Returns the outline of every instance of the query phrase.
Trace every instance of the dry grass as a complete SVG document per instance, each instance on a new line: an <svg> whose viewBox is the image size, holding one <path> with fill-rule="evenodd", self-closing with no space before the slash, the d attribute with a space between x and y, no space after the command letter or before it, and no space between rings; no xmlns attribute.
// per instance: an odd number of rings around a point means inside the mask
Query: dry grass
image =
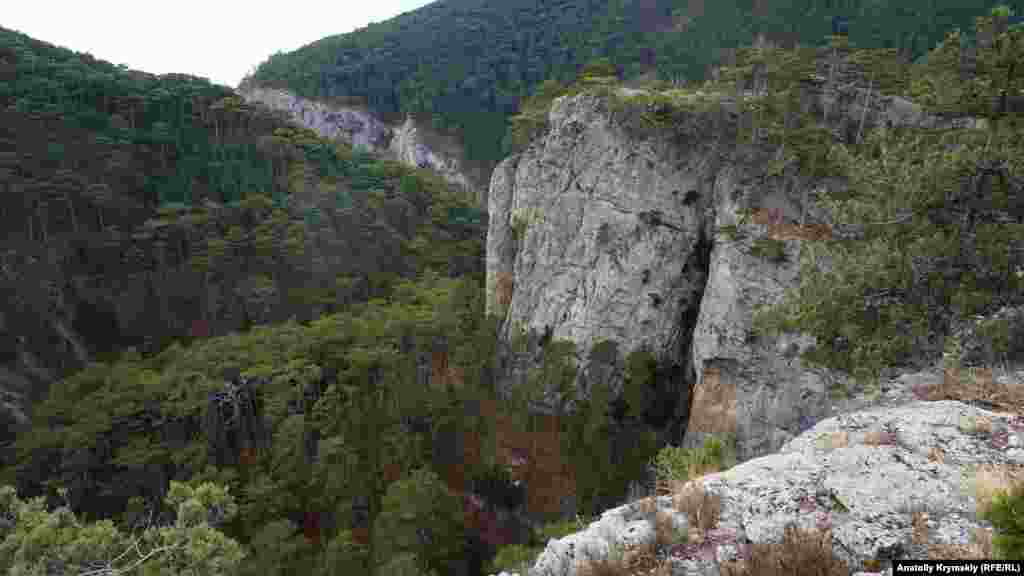
<svg viewBox="0 0 1024 576"><path fill-rule="evenodd" d="M826 224L809 224L802 226L795 223L787 223L779 211L768 209L758 209L753 212L752 221L756 224L768 226L767 234L769 238L780 240L790 239L817 240L824 240L832 237L832 229Z"/></svg>
<svg viewBox="0 0 1024 576"><path fill-rule="evenodd" d="M655 544L658 549L665 549L679 542L685 538L685 535L680 533L677 529L671 515L666 512L662 511L656 513L654 525L655 531Z"/></svg>
<svg viewBox="0 0 1024 576"><path fill-rule="evenodd" d="M883 570L882 561L873 558L865 560L862 564L863 570L869 572L882 572Z"/></svg>
<svg viewBox="0 0 1024 576"><path fill-rule="evenodd" d="M1018 482L1024 481L1024 471L1021 467L1001 466L985 464L978 467L974 476L973 484L978 510L989 508L996 494L1009 492L1013 485Z"/></svg>
<svg viewBox="0 0 1024 576"><path fill-rule="evenodd" d="M689 517L691 529L690 534L678 534L670 514L658 511L654 497L637 501L638 511L652 519L656 538L648 546L613 554L609 558L588 563L579 573L585 576L622 576L645 575L670 576L669 563L656 561L655 550L671 549L682 537L701 543L707 533L718 525L723 501L719 496L705 491L696 478L719 471L715 466L694 468L686 479L658 479L655 493L671 495L674 508ZM847 576L853 571L833 553L831 531L826 524L808 532L789 525L781 542L754 544L747 547L736 561L723 563L718 567L721 576ZM1009 386L996 382L991 368L973 369L952 368L945 371L941 383L915 388L914 394L925 400L957 400L967 403L983 402L995 406L998 411L1024 414L1024 386ZM930 559L981 559L994 557L991 529L975 528L969 544L951 544L932 542L928 523L930 516L927 510L909 509L911 527L911 542ZM972 483L979 511L987 508L996 494L1008 491L1014 483L1024 481L1024 467L985 465L978 468ZM714 372L703 394L713 403L715 417L727 416L735 404L728 387L722 385ZM831 450L848 446L851 440L847 431L840 431L818 437L819 448ZM987 417L964 417L960 426L971 433L993 434L993 422ZM898 439L895 433L883 430L871 430L862 439L863 444L872 446L895 445ZM864 560L861 570L879 572L885 569L885 561L877 558ZM929 461L943 463L947 457L942 447L934 446L928 452ZM785 225L765 222L780 227Z"/></svg>
<svg viewBox="0 0 1024 576"><path fill-rule="evenodd" d="M992 405L997 411L1024 414L1024 385L1008 385L998 382L994 377L992 368L961 368L953 367L944 370L942 382L927 386L917 386L913 391L919 399L930 401L949 400L957 400L967 403L981 402Z"/></svg>
<svg viewBox="0 0 1024 576"><path fill-rule="evenodd" d="M496 274L496 297L498 309L496 312L502 314L507 310L511 302L512 296L514 289L514 280L512 274L503 271Z"/></svg>
<svg viewBox="0 0 1024 576"><path fill-rule="evenodd" d="M667 565L657 561L653 544L648 543L639 545L625 550L619 549L613 550L607 557L583 561L578 566L577 575L582 576L618 576L661 575L668 576Z"/></svg>
<svg viewBox="0 0 1024 576"><path fill-rule="evenodd" d="M814 530L808 531L801 530L793 525L786 526L782 542L776 543L752 544L739 561L723 563L720 567L721 576L849 576L851 569L833 553L831 532Z"/></svg>
<svg viewBox="0 0 1024 576"><path fill-rule="evenodd" d="M643 515L648 517L652 517L656 514L657 508L655 497L647 497L649 498L644 498L635 502L638 511Z"/></svg>
<svg viewBox="0 0 1024 576"><path fill-rule="evenodd" d="M927 523L929 515L926 511L916 511L911 514L912 534L912 541L914 544L923 545L927 544L929 531Z"/></svg>
<svg viewBox="0 0 1024 576"><path fill-rule="evenodd" d="M667 560L658 560L657 551L671 550L676 544L690 540L697 544L704 542L706 534L717 526L722 510L722 497L704 490L702 483L691 481L686 482L674 481L661 486L671 490L673 507L688 516L691 528L690 534L681 534L675 527L670 513L658 510L655 497L642 499L635 503L639 512L650 517L654 526L655 538L653 542L628 550L616 552L603 559L591 561L580 567L579 575L588 576L671 576L671 567ZM781 542L753 544L743 549L739 559L719 564L719 573L724 576L848 576L852 571L843 560L833 553L831 527L826 522L811 530L802 530L793 525L787 526ZM911 520L911 541L928 559L982 559L994 557L991 529L976 528L968 544L948 544L931 542L928 511L914 506L906 510ZM1008 491L1013 484L1024 480L1024 467L984 465L978 468L973 485L979 508L987 507L997 493ZM873 432L865 440L865 444L884 445L894 442L894 434L886 432ZM878 557L863 560L860 569L870 572L884 572L887 563ZM936 446L928 456L935 461L944 458L944 452Z"/></svg>
<svg viewBox="0 0 1024 576"><path fill-rule="evenodd" d="M735 435L737 431L736 425L737 403L735 383L717 367L706 367L703 372L701 383L694 391L693 408L687 426L688 432L700 432L714 435L718 434Z"/></svg>
<svg viewBox="0 0 1024 576"><path fill-rule="evenodd" d="M911 541L922 548L928 559L977 559L996 558L992 543L993 530L979 527L973 530L970 541L966 544L953 544L932 542L928 524L929 514L922 510L911 510ZM977 505L979 511L988 508L996 494L1008 491L1016 483L1024 480L1024 468L1017 467L989 465L985 464L977 469L972 483Z"/></svg>
<svg viewBox="0 0 1024 576"><path fill-rule="evenodd" d="M702 485L697 482L689 482L680 491L673 496L673 505L676 510L687 515L690 523L691 530L696 529L699 537L716 526L721 515L722 503L721 496L705 491Z"/></svg>
<svg viewBox="0 0 1024 576"><path fill-rule="evenodd" d="M992 545L992 529L975 528L972 534L971 541L967 544L927 543L926 552L929 559L938 560L942 559L949 560L967 560L990 559L996 556Z"/></svg>

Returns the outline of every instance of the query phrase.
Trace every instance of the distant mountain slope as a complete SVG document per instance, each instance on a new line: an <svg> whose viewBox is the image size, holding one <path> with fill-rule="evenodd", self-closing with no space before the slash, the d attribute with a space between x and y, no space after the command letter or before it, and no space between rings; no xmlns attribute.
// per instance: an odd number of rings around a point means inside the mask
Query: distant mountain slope
<svg viewBox="0 0 1024 576"><path fill-rule="evenodd" d="M484 244L479 212L435 175L362 154L298 128L266 109L243 104L231 89L186 75L156 76L126 69L0 27L0 193L4 194L0 223L0 392L4 430L13 434L27 404L44 394L49 384L97 358L107 358L130 346L150 354L176 340L215 335L292 317L309 319L345 300L384 295L395 278L417 274L429 266L448 276L472 271ZM343 290L337 282L339 276L350 280Z"/></svg>
<svg viewBox="0 0 1024 576"><path fill-rule="evenodd" d="M286 88L299 95L314 99L343 98L364 102L383 116L410 112L434 118L435 125L460 133L470 159L492 167L510 148L502 139L506 118L517 110L520 100L544 79L571 80L585 62L597 57L610 57L627 79L652 73L663 79L701 79L723 49L750 44L759 33L782 43L820 44L830 31L833 16L848 17L850 40L861 47L896 47L913 57L922 54L942 39L943 31L958 27L970 29L974 18L996 4L991 0L907 0L902 2L869 0L560 0L443 0L351 33L327 37L289 53L278 53L259 66L254 76L255 83ZM1024 2L1017 0L1005 3L1021 12Z"/></svg>

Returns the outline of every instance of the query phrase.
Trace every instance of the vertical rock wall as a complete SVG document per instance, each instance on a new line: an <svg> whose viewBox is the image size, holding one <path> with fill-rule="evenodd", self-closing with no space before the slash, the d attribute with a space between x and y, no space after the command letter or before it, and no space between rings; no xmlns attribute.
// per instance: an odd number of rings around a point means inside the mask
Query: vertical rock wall
<svg viewBox="0 0 1024 576"><path fill-rule="evenodd" d="M741 147L727 138L729 117L693 113L693 130L686 137L641 137L626 129L609 110L607 98L587 93L556 100L549 113L550 130L520 155L504 160L493 173L489 195L487 310L504 318L503 335L507 342L522 332L575 342L583 393L591 367L587 355L593 344L606 339L618 344L618 368L603 373L616 390L625 382L621 358L637 349L650 351L658 362L655 404L667 408L668 441L690 445L699 445L708 434L735 436L741 459L770 452L829 413L828 386L838 376L801 365L798 353L814 342L796 333L758 339L751 332L754 309L777 300L798 281L799 251L806 235L772 236L777 230L760 216L770 212L780 223L802 230L804 189L813 185L796 177L770 179L766 175L767 153ZM512 355L504 370L504 387L520 386L539 355ZM770 260L751 249L756 241L769 239L780 241L784 257ZM740 234L732 240L719 229L735 225ZM811 206L809 223L822 216Z"/></svg>

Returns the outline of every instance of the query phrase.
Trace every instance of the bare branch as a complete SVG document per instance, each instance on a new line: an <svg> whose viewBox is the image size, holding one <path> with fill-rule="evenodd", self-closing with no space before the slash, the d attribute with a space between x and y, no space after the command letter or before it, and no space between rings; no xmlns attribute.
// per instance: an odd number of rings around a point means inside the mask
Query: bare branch
<svg viewBox="0 0 1024 576"><path fill-rule="evenodd" d="M114 576L129 573L155 555L182 548L182 543L177 544L154 549L140 558L132 564L124 568L117 569L113 568L107 568L79 573L77 576ZM136 543L135 548L138 549Z"/></svg>

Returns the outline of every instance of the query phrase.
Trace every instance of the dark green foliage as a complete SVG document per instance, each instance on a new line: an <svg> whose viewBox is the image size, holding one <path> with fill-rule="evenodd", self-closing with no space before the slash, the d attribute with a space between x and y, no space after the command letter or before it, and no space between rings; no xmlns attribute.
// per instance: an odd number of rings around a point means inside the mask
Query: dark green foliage
<svg viewBox="0 0 1024 576"><path fill-rule="evenodd" d="M396 481L431 463L429 444L435 430L449 422L459 426L479 426L450 391L440 394L415 386L415 351L445 336L468 373L489 358L483 333L478 285L467 280L443 280L426 276L421 283L398 282L391 304L379 300L355 306L350 314L327 316L305 326L295 323L253 328L250 332L211 339L187 348L174 347L153 358L127 357L113 365L97 365L57 385L37 413L40 422L50 423L36 433L19 437L20 465L12 472L25 472L59 451L107 445L114 450L91 464L106 471L100 480L109 495L93 514L116 514L127 505L131 490L146 491L144 468L172 465L197 479L217 480L230 486L239 496L240 519L227 530L241 542L260 549L241 565L242 573L336 570L338 566L367 565L368 555L395 545L391 529L372 532L370 548L364 549L346 540L345 531L368 525L355 523L353 516L360 500L368 497L370 520L391 509L393 520L402 520L387 498L391 473ZM157 406L156 420L197 418L204 410L207 392L221 387L221 374L235 372L261 380L263 415L274 439L255 465L213 469L203 436L181 448L158 433L159 427L146 417L145 406ZM461 504L439 497L437 484L425 469L414 479L393 489L394 498L427 494L419 501L430 518L461 519ZM322 534L323 549L307 545L295 526L282 521L311 511L332 512L339 520L334 531ZM418 550L416 558L435 567L459 556L453 547L446 556L435 548ZM433 429L417 434L404 427L405 417L423 414ZM52 472L55 477L75 478L78 464L68 461ZM119 419L141 427L140 433L114 435ZM319 438L313 463L309 462L307 437L314 430ZM414 347L408 354L399 354L395 346L404 341ZM73 493L88 489L72 480ZM117 457L120 467L110 466Z"/></svg>
<svg viewBox="0 0 1024 576"><path fill-rule="evenodd" d="M655 383L657 368L657 360L649 351L641 349L631 352L626 358L626 369L627 377L624 387L623 394L629 407L629 414L633 416L642 416L651 408L651 404L655 399Z"/></svg>
<svg viewBox="0 0 1024 576"><path fill-rule="evenodd" d="M923 61L908 68L904 82L890 85L942 113L955 116L974 114L988 117L989 128L940 131L916 128L870 129L847 143L836 142L810 119L801 120L804 144L778 125L769 129L769 139L776 138L800 160L801 171L814 176L840 176L843 184L830 186L826 204L843 240L805 244L801 250L801 282L784 303L754 316L758 328L800 330L815 334L820 346L805 353L808 360L851 373L864 382L876 377L884 367L932 359L943 351L937 346L953 321L1020 304L1024 282L1020 218L1024 204L1024 185L1019 113L993 109L991 101L1002 87L1015 87L1019 76L1006 77L1010 61L1021 53L1007 50L1015 42L1014 31L995 34L993 18L978 18L978 35L991 35L990 43L977 49L978 68L969 74L961 69L959 35L952 34ZM848 59L862 63L875 61L871 51L853 49ZM966 97L951 97L947 91L953 90Z"/></svg>
<svg viewBox="0 0 1024 576"><path fill-rule="evenodd" d="M600 58L589 62L584 66L580 72L580 76L585 79L590 78L599 78L604 77L613 79L618 77L618 72L615 65L607 58Z"/></svg>
<svg viewBox="0 0 1024 576"><path fill-rule="evenodd" d="M574 79L588 61L603 58L602 73L618 69L625 80L652 75L664 81L700 81L725 50L751 44L759 34L782 44L820 45L830 30L833 16L849 18L849 42L863 47L888 48L915 59L941 40L948 29L969 27L974 17L1000 2L951 0L874 3L863 0L839 3L828 0L774 0L756 3L736 0L696 3L675 0L652 3L617 0L574 0L558 3L512 0L495 4L475 1L434 3L351 33L327 37L290 53L277 53L259 66L251 82L284 87L306 97L328 99L339 97L365 102L370 108L389 116L413 113L459 135L472 160L492 165L512 149L493 137L512 115L524 111L523 99L538 92L538 85L549 78L566 84ZM1024 6L1016 0L1010 6L1020 11Z"/></svg>
<svg viewBox="0 0 1024 576"><path fill-rule="evenodd" d="M283 520L275 520L255 530L250 543L250 555L239 571L239 576L285 576L301 569L306 574L312 574L315 557L313 548L293 523Z"/></svg>
<svg viewBox="0 0 1024 576"><path fill-rule="evenodd" d="M488 572L496 574L502 572L516 572L521 574L526 572L543 550L538 547L531 547L524 545L509 545L500 548L495 556L492 560Z"/></svg>
<svg viewBox="0 0 1024 576"><path fill-rule="evenodd" d="M505 148L507 153L515 153L520 151L536 137L544 132L548 128L547 119L551 103L557 98L564 95L569 95L578 90L562 84L555 80L546 80L538 86L534 94L523 102L518 114L509 119L509 128L505 138Z"/></svg>
<svg viewBox="0 0 1024 576"><path fill-rule="evenodd" d="M368 498L374 518L381 511L381 468L398 465L398 472L426 463L424 436L406 436L396 410L384 410L378 393L415 380L409 363L396 362L389 344L405 329L421 345L436 335L448 335L461 358L483 357L472 350L481 299L465 288L438 285L434 275L429 287L402 282L431 268L449 274L453 259L475 260L482 254L482 224L465 199L439 178L331 144L242 104L224 88L181 76L152 77L84 58L86 77L96 69L110 71L89 99L69 84L63 112L49 109L65 92L43 86L53 67L36 66L40 54L83 67L71 53L4 30L0 36L0 72L18 80L4 85L0 105L17 96L16 107L1 111L1 158L23 168L13 180L4 179L5 192L26 196L25 207L2 212L10 239L22 236L41 245L76 232L75 240L109 240L102 229L115 226L135 233L133 255L154 261L161 242L168 250L162 266L194 273L204 284L190 288L203 295L209 285L237 295L245 313L282 298L296 313L313 306L343 308L394 292L397 309L382 313L383 300L356 313L309 326L283 320L240 333L172 345L159 354L111 354L112 364L94 364L55 385L37 409L38 433L20 434L4 478L41 493L67 481L73 501L84 517L135 519L141 502L159 502L166 476L215 480L235 490L242 513L224 529L246 546L259 549L239 566L246 573L357 573L367 569L372 547L387 535L371 539L371 547L353 542L357 504ZM206 394L223 389L225 371L260 381L261 415L273 437L269 447L238 455L245 446L233 444L232 434L203 418L211 414ZM312 235L329 226L358 250L334 250L366 257L313 275L308 262ZM77 221L40 218L29 189L51 179L66 183ZM111 264L80 256L61 257L69 268L54 274L113 276L137 271L119 261ZM340 518L311 545L296 522L312 512ZM327 200L304 213L286 208L290 194L316 185ZM443 405L417 394L391 395L410 413ZM403 251L404 243L416 237L431 249L423 254ZM150 332L176 320L173 310L145 326ZM352 427L332 427L315 415L333 413ZM42 302L25 310L37 322L48 323ZM372 377L375 358L389 367L382 382ZM30 292L20 292L32 299L41 284L29 278ZM49 134L52 138L32 143L31 134ZM227 207L205 206L203 200L227 202ZM386 211L402 202L400 218ZM75 122L74 113L87 114L88 122ZM344 410L369 416L353 420ZM19 298L4 299L15 310Z"/></svg>
<svg viewBox="0 0 1024 576"><path fill-rule="evenodd" d="M450 492L435 473L422 468L414 471L410 476L391 485L383 501L383 511L378 520L378 530L389 535L389 545L380 551L382 561L406 553L413 553L422 574L434 569L438 575L446 573L449 565L466 556L463 512L459 498Z"/></svg>
<svg viewBox="0 0 1024 576"><path fill-rule="evenodd" d="M74 137L72 145L42 142L46 149L45 160L52 166L81 165L86 157L101 158L129 146L149 148L147 182L129 192L148 204L179 202L191 204L206 198L229 203L252 191L270 191L272 184L271 164L252 142L239 142L240 103L226 87L216 86L203 79L181 75L154 76L145 74L131 75L112 64L37 41L13 31L0 28L0 51L8 55L4 65L20 71L0 96L0 110L19 114L15 124L26 130L26 121L45 122L59 117L70 131L90 131L89 141ZM98 167L106 163L94 160Z"/></svg>
<svg viewBox="0 0 1024 576"><path fill-rule="evenodd" d="M713 470L726 470L735 464L735 449L730 439L723 440L715 437L708 437L699 448L689 449L676 446L668 446L660 450L652 462L653 466L658 478L665 481L672 480L685 482L697 475L708 473Z"/></svg>
<svg viewBox="0 0 1024 576"><path fill-rule="evenodd" d="M592 346L589 359L593 362L597 362L605 364L613 364L618 360L619 354L617 342L610 340L600 340Z"/></svg>
<svg viewBox="0 0 1024 576"><path fill-rule="evenodd" d="M43 498L20 499L11 486L0 486L0 516L4 521L0 526L0 570L9 574L86 574L98 565L114 573L142 573L154 576L195 573L223 576L232 575L245 554L243 547L220 531L220 526L236 514L234 499L223 487L211 484L199 484L194 488L172 481L165 502L175 515L175 521L163 526L148 523L141 532L125 533L108 520L92 523L83 522L65 505L49 511Z"/></svg>
<svg viewBox="0 0 1024 576"><path fill-rule="evenodd" d="M785 243L780 240L768 238L758 238L753 243L751 247L751 253L753 255L776 263L785 261L786 257L785 250Z"/></svg>
<svg viewBox="0 0 1024 576"><path fill-rule="evenodd" d="M1016 483L1006 492L997 494L987 509L981 514L982 518L992 523L995 531L992 543L997 554L1001 559L1024 560L1024 484Z"/></svg>
<svg viewBox="0 0 1024 576"><path fill-rule="evenodd" d="M0 55L0 175L19 167L18 179L1 179L5 191L23 195L27 205L4 211L5 227L40 245L70 230L93 232L113 224L172 247L168 262L187 265L211 283L224 282L249 311L278 290L287 298L329 313L318 318L278 319L245 331L169 346L158 354L123 353L115 362L93 364L57 383L37 409L35 429L19 435L3 479L19 482L35 495L65 484L84 518L137 518L145 502L160 502L167 477L215 480L238 494L239 515L222 530L251 552L238 568L244 574L362 574L407 566L446 575L465 554L462 502L444 483L444 438L472 432L486 439L493 432L468 406L493 394L498 321L482 313L483 214L436 176L352 151L249 110L225 90L188 77L135 75L4 31ZM1020 225L1004 217L1019 208L1021 139L1010 115L988 115L1000 130L987 133L865 135L855 146L841 146L811 118L783 121L795 102L782 96L763 102L762 123L743 133L752 141L784 144L783 164L794 159L804 175L848 177L852 189L830 196L838 223L867 227L863 239L829 244L835 268L806 272L797 303L774 312L775 325L811 331L823 344L811 358L852 371L893 363L909 354L923 328L942 328L949 310L966 316L997 302L1020 302ZM613 74L630 79L652 68L664 79L701 77L715 50L749 40L756 32L817 41L831 14L817 3L778 1L764 15L720 1L685 24L682 4L664 10L686 33L664 33L665 18L643 19L630 2L562 3L507 2L485 13L451 1L352 34L323 40L261 66L257 81L286 85L307 96L337 96L342 90L382 111L412 111L442 128L459 130L475 155L490 161L543 131L551 101ZM524 395L548 385L580 408L562 421L563 451L576 473L578 510L595 513L619 499L657 451L652 431L610 420L612 393L596 382L586 403L576 396L572 345L550 341ZM901 44L889 52L860 54L885 91L935 91L926 80L946 59L905 70L894 52L919 50L940 32L937 22L968 20L964 4L928 20L925 33L899 35L900 26L922 21L917 1L872 10L856 1L844 7L878 26L851 25L850 40L861 45ZM259 380L261 414L272 439L268 447L217 465L219 452L243 449L209 419L208 393L223 390L225 371ZM745 75L759 61L767 66L773 91L798 80L807 72L807 51L737 51L735 67L722 68L718 88ZM638 351L625 358L627 403L635 415L648 407L658 366L650 354ZM89 197L89 218L41 218L29 186L82 193L71 201L78 216ZM464 372L463 386L424 386L422 359L441 347ZM667 95L632 103L645 124L672 128L688 115ZM1005 59L1017 37L997 36L997 53L982 53L984 68L1000 89L1017 87ZM669 459L688 470L722 461L727 451L710 446ZM320 276L312 275L314 246L322 240L348 261ZM29 293L27 305L9 297L13 323L44 311L48 303ZM62 61L72 70L109 70L66 90ZM326 201L288 212L292 194L313 188ZM619 364L615 343L602 342L589 352L600 363ZM497 465L486 453L463 471L472 480ZM22 136L52 125L58 137L23 145ZM517 112L503 150L496 137L508 116ZM897 226L869 226L905 211L914 215ZM301 522L318 513L333 520L314 530ZM155 260L156 242L136 246L141 257ZM229 208L205 209L202 199L225 200ZM432 49L458 40L446 54ZM417 54L417 69L401 69ZM312 236L329 227L337 236ZM516 15L501 23L501 9Z"/></svg>

